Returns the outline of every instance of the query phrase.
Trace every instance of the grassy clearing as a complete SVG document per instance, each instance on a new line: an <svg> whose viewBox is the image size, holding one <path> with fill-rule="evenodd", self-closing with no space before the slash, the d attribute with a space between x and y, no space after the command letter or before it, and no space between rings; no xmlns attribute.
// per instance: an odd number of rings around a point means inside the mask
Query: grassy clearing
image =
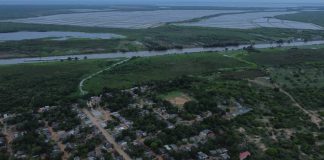
<svg viewBox="0 0 324 160"><path fill-rule="evenodd" d="M115 62L111 60L86 60L88 61L56 62L50 63L28 64L20 65L0 66L0 108L1 112L23 109L21 110L28 109L35 107L40 107L46 105L56 105L62 103L69 103L79 96L77 93L79 81L85 76L109 65Z"/></svg>
<svg viewBox="0 0 324 160"><path fill-rule="evenodd" d="M160 95L159 97L163 99L173 99L173 98L182 96L185 94L181 91L171 91L173 92L169 92L165 94Z"/></svg>
<svg viewBox="0 0 324 160"><path fill-rule="evenodd" d="M167 101L168 101L175 106L177 106L181 107L187 102L191 101L193 99L181 91L172 91L170 92L169 92L165 94L160 95L159 98L163 99Z"/></svg>
<svg viewBox="0 0 324 160"><path fill-rule="evenodd" d="M86 83L86 90L96 93L104 87L113 88L126 88L130 87L135 84L152 81L155 81L171 79L185 75L191 75L206 74L218 71L220 69L224 68L247 67L251 67L251 65L245 63L229 57L226 57L216 53L195 53L197 54L175 55L170 55L153 57L141 58L136 58L125 64L118 66L111 71L105 72L102 74L95 77Z"/></svg>
<svg viewBox="0 0 324 160"><path fill-rule="evenodd" d="M292 67L272 68L270 71L272 77L282 85L288 88L296 88L317 87L324 87L324 69L319 67L303 66L295 66L297 67Z"/></svg>
<svg viewBox="0 0 324 160"><path fill-rule="evenodd" d="M240 57L248 61L264 66L275 66L290 65L294 65L306 63L310 63L323 62L324 56L323 51L324 49L266 49L268 50L263 50L260 52L250 52L252 53L238 55L237 57Z"/></svg>
<svg viewBox="0 0 324 160"><path fill-rule="evenodd" d="M296 14L291 14L281 15L277 16L277 18L285 20L299 21L303 22L316 24L320 26L324 26L324 21L323 17L324 15L324 11L303 11L305 12L294 13Z"/></svg>

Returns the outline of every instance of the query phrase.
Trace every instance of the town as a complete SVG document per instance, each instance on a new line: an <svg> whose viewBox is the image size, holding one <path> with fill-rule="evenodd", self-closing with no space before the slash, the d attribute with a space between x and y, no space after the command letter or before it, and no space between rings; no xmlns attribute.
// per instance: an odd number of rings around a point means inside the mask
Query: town
<svg viewBox="0 0 324 160"><path fill-rule="evenodd" d="M233 99L218 105L219 111L205 111L198 114L191 114L190 107L196 103L189 95L182 95L171 98L162 98L152 97L153 92L156 92L154 86L141 86L125 90L117 91L107 91L98 96L90 97L88 101L78 104L74 104L70 107L56 106L45 106L40 108L32 113L26 115L12 114L3 114L1 121L3 127L1 141L2 150L5 150L19 159L31 157L44 159L71 159L75 160L84 159L92 160L101 159L123 159L127 160L134 159L138 160L145 159L175 159L175 156L180 156L186 153L194 153L195 158L201 160L227 160L231 158L226 147L222 147L206 150L205 145L208 145L222 136L208 128L191 130L192 136L185 136L191 132L181 133L182 129L186 130L193 128L214 115L222 115L223 119L231 119L243 114L247 113L252 110L247 107L243 107L240 103ZM23 146L23 141L29 141L28 134L38 134L37 142L33 142L41 145L41 148L29 148L30 146ZM251 154L248 150L239 154L241 160L246 158ZM176 139L168 139L168 134L176 134ZM29 117L31 121L20 121Z"/></svg>

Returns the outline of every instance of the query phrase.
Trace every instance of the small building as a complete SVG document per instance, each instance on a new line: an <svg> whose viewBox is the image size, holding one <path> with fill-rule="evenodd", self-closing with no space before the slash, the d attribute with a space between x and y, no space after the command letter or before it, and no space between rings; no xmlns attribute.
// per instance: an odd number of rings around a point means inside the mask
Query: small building
<svg viewBox="0 0 324 160"><path fill-rule="evenodd" d="M171 151L172 148L168 145L164 145L164 147L167 151Z"/></svg>
<svg viewBox="0 0 324 160"><path fill-rule="evenodd" d="M202 152L198 152L197 154L197 158L200 160L206 160L208 157L208 155Z"/></svg>
<svg viewBox="0 0 324 160"><path fill-rule="evenodd" d="M243 160L252 155L251 154L249 151L244 151L246 152L241 152L239 156L240 160Z"/></svg>

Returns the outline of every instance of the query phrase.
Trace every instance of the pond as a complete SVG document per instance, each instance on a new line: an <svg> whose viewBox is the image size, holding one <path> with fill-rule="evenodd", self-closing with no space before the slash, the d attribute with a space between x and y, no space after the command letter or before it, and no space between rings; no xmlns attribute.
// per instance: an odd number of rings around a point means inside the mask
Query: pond
<svg viewBox="0 0 324 160"><path fill-rule="evenodd" d="M30 39L43 39L58 40L77 39L105 39L120 38L124 38L124 36L115 34L107 33L94 33L74 32L61 32L57 31L43 32L33 32L23 31L21 32L20 32L0 33L0 42L9 41L32 40Z"/></svg>

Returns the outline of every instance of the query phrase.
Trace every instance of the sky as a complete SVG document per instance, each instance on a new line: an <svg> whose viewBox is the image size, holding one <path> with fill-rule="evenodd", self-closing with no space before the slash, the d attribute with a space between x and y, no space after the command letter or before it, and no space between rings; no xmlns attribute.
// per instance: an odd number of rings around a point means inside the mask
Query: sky
<svg viewBox="0 0 324 160"><path fill-rule="evenodd" d="M263 3L265 5L271 3L276 3L295 4L299 5L302 3L323 3L324 5L324 0L0 0L0 5L3 4L138 4L143 5L141 4L154 5L219 5L223 4L234 5L238 2L240 3L251 4L251 5L255 4L259 4L259 5Z"/></svg>

